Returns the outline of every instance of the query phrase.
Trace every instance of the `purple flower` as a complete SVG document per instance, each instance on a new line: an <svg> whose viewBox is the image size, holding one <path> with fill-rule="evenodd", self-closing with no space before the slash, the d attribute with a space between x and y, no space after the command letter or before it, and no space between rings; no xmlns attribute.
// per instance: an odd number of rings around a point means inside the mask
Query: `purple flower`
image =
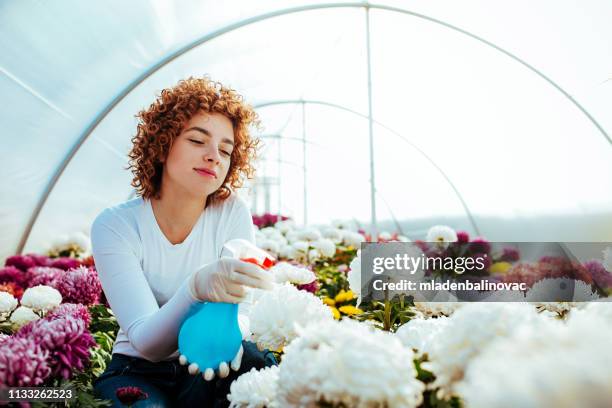
<svg viewBox="0 0 612 408"><path fill-rule="evenodd" d="M88 330L84 321L67 314L66 316L53 319L41 319L26 324L13 336L31 339L43 349L49 352L49 363L53 376L61 376L65 379L70 379L73 369L84 370L90 356L89 349L97 344Z"/></svg>
<svg viewBox="0 0 612 408"><path fill-rule="evenodd" d="M29 268L36 265L35 261L32 257L25 255L15 255L7 258L5 262L5 266L13 266L19 269L24 272Z"/></svg>
<svg viewBox="0 0 612 408"><path fill-rule="evenodd" d="M66 257L59 257L61 258L52 259L50 264L48 266L61 269L64 270L68 271L67 270L79 267L81 265L80 261L74 258Z"/></svg>
<svg viewBox="0 0 612 408"><path fill-rule="evenodd" d="M7 266L0 269L0 283L15 283L20 286L25 287L28 280L29 275L21 270L14 266Z"/></svg>
<svg viewBox="0 0 612 408"><path fill-rule="evenodd" d="M457 239L456 243L459 244L464 244L469 242L469 235L467 232L463 231L459 231L455 234L457 235Z"/></svg>
<svg viewBox="0 0 612 408"><path fill-rule="evenodd" d="M28 269L29 279L28 287L33 287L39 285L43 285L54 286L55 281L57 280L64 271L62 269L43 266L36 266Z"/></svg>
<svg viewBox="0 0 612 408"><path fill-rule="evenodd" d="M75 318L83 320L88 327L91 321L91 317L87 308L87 307L79 303L63 303L47 315L46 318L51 320L56 319L63 318L67 316L71 316Z"/></svg>
<svg viewBox="0 0 612 408"><path fill-rule="evenodd" d="M127 405L131 405L135 403L140 400L148 399L148 394L140 389L139 387L133 386L127 386L125 387L121 387L116 390L116 396L123 404Z"/></svg>
<svg viewBox="0 0 612 408"><path fill-rule="evenodd" d="M36 386L42 384L52 371L47 362L47 357L50 354L32 339L12 336L0 343L0 385L12 387Z"/></svg>
<svg viewBox="0 0 612 408"><path fill-rule="evenodd" d="M102 287L96 271L94 269L81 266L80 267L66 271L55 281L55 287L61 294L64 302L69 303L81 303L85 305L90 305L99 302Z"/></svg>
<svg viewBox="0 0 612 408"><path fill-rule="evenodd" d="M297 285L298 290L303 290L311 293L314 294L318 291L319 287L319 283L316 279L312 282L307 284L303 284Z"/></svg>
<svg viewBox="0 0 612 408"><path fill-rule="evenodd" d="M0 333L0 344L1 344L6 340L7 340L12 337L8 335L3 333Z"/></svg>
<svg viewBox="0 0 612 408"><path fill-rule="evenodd" d="M520 255L519 251L515 248L511 247L503 247L503 252L500 258L500 261L511 262L515 262L519 260L520 259Z"/></svg>
<svg viewBox="0 0 612 408"><path fill-rule="evenodd" d="M472 253L477 254L486 254L490 253L491 249L491 245L490 244L486 239L478 237L469 243L469 247Z"/></svg>
<svg viewBox="0 0 612 408"><path fill-rule="evenodd" d="M595 282L600 288L604 289L612 287L612 273L608 272L604 267L601 262L596 260L592 260L584 263L583 265L591 276Z"/></svg>

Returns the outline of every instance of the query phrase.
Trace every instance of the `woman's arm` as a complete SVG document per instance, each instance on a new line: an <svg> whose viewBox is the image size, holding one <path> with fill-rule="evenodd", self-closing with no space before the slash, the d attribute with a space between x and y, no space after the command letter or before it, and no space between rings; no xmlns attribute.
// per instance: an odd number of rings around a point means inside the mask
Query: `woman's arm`
<svg viewBox="0 0 612 408"><path fill-rule="evenodd" d="M191 292L186 279L176 292L163 306L159 307L146 279L136 254L126 238L116 229L122 229L120 225L113 227L112 223L106 222L105 217L99 216L94 222L91 229L92 247L96 268L106 296L120 326L126 334L132 346L148 360L155 362L163 360L178 349L178 332L192 305L198 301Z"/></svg>

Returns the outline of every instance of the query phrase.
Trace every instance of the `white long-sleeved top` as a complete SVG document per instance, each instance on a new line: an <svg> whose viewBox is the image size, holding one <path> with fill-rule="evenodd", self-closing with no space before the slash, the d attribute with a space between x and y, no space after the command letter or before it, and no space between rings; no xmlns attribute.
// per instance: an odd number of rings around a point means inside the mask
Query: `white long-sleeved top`
<svg viewBox="0 0 612 408"><path fill-rule="evenodd" d="M219 259L224 243L237 237L255 242L252 218L247 204L233 192L225 201L205 208L187 238L179 244L172 244L161 231L152 209L150 201L139 197L105 209L96 217L91 228L92 251L103 290L120 326L112 353L120 353L153 361L171 360L178 357L178 332L191 307L198 302L189 286L189 277L202 266ZM243 304L239 305L239 313L243 313Z"/></svg>

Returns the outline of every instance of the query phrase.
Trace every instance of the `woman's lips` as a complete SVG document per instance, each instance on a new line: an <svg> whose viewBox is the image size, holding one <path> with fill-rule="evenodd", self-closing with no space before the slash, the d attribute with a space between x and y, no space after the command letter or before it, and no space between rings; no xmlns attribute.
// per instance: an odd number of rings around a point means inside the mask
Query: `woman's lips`
<svg viewBox="0 0 612 408"><path fill-rule="evenodd" d="M212 171L204 169L194 169L197 173L205 177L214 178L216 178L216 174Z"/></svg>

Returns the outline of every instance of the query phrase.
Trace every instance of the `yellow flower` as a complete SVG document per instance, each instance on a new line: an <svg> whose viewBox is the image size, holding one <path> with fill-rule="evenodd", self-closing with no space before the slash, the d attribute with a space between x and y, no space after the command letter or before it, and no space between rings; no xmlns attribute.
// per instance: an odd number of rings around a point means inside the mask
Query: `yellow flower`
<svg viewBox="0 0 612 408"><path fill-rule="evenodd" d="M324 297L322 300L324 304L328 305L329 306L335 306L336 303L335 300L328 297Z"/></svg>
<svg viewBox="0 0 612 408"><path fill-rule="evenodd" d="M350 290L348 291L342 290L336 295L335 299L335 303L342 303L348 301L349 301L355 298L354 292Z"/></svg>
<svg viewBox="0 0 612 408"><path fill-rule="evenodd" d="M348 315L357 315L363 313L363 310L362 310L357 307L350 305L346 305L339 308L340 313L341 312Z"/></svg>
<svg viewBox="0 0 612 408"><path fill-rule="evenodd" d="M284 346L282 345L275 351L278 353L283 353Z"/></svg>
<svg viewBox="0 0 612 408"><path fill-rule="evenodd" d="M333 314L334 319L339 320L340 318L340 313L336 307L330 306L330 308Z"/></svg>
<svg viewBox="0 0 612 408"><path fill-rule="evenodd" d="M507 272L512 266L513 265L508 262L502 261L501 262L497 262L492 264L490 268L490 273L502 274Z"/></svg>

